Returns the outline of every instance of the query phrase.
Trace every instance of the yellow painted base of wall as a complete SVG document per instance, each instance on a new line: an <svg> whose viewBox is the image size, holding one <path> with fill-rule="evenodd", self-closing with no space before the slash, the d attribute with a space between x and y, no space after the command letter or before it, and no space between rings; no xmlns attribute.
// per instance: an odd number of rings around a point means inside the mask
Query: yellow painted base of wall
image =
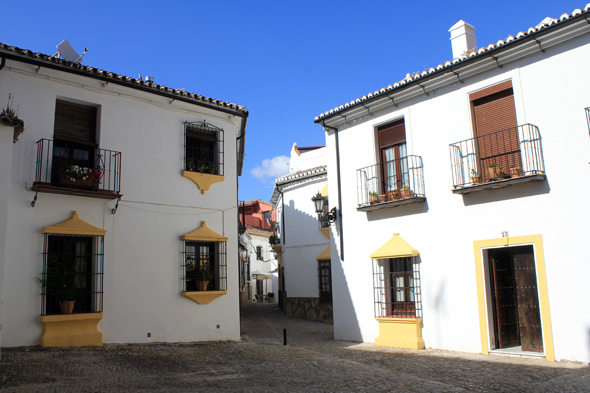
<svg viewBox="0 0 590 393"><path fill-rule="evenodd" d="M375 344L378 346L384 346L400 348L412 349L416 350L425 348L424 340L422 338L422 318L375 318L379 323L379 335L375 340Z"/></svg>
<svg viewBox="0 0 590 393"><path fill-rule="evenodd" d="M217 183L225 181L225 177L223 176L198 172L187 171L183 171L182 176L187 178L194 182L198 187L201 190L202 194L205 194L205 191L208 191L211 185Z"/></svg>
<svg viewBox="0 0 590 393"><path fill-rule="evenodd" d="M182 296L183 296L196 302L199 304L208 304L214 300L222 296L227 294L227 291L192 291L190 292L182 292Z"/></svg>
<svg viewBox="0 0 590 393"><path fill-rule="evenodd" d="M102 334L97 328L98 323L103 317L103 313L89 313L87 314L68 314L40 316L40 320L43 326L43 332L40 339L40 345L44 347L60 347L83 346L102 346Z"/></svg>

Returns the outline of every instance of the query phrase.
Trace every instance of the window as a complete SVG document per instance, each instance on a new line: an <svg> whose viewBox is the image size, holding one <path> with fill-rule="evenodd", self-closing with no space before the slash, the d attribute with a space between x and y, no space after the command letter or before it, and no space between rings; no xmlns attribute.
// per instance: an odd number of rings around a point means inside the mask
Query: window
<svg viewBox="0 0 590 393"><path fill-rule="evenodd" d="M185 123L185 170L195 172L205 173L223 176L224 172L223 163L223 129L217 127L204 121L203 122Z"/></svg>
<svg viewBox="0 0 590 393"><path fill-rule="evenodd" d="M184 291L188 292L197 291L226 291L227 285L226 242L189 241L184 241L184 263L183 267L184 273L183 281L184 285Z"/></svg>
<svg viewBox="0 0 590 393"><path fill-rule="evenodd" d="M413 318L421 316L421 297L420 292L419 265L415 261L413 257L403 257L401 258L391 258L374 260L373 267L375 298L375 313L376 317L409 317Z"/></svg>
<svg viewBox="0 0 590 393"><path fill-rule="evenodd" d="M378 134L380 154L380 160L382 164L382 194L388 194L409 187L410 183L407 156L407 152L404 119L382 126L378 128Z"/></svg>
<svg viewBox="0 0 590 393"><path fill-rule="evenodd" d="M262 250L262 246L257 246L256 249L257 260L263 260Z"/></svg>
<svg viewBox="0 0 590 393"><path fill-rule="evenodd" d="M332 303L332 292L331 269L331 260L324 260L318 261L319 291L319 298L320 303Z"/></svg>
<svg viewBox="0 0 590 393"><path fill-rule="evenodd" d="M42 286L42 315L102 312L103 282L103 236L45 234L45 238L43 258L43 273L40 279Z"/></svg>

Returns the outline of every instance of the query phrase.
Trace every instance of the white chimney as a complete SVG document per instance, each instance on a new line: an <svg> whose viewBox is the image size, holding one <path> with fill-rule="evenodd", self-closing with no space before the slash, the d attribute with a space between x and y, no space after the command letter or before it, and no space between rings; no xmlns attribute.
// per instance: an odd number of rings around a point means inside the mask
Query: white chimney
<svg viewBox="0 0 590 393"><path fill-rule="evenodd" d="M462 20L460 20L448 30L452 34L450 39L452 44L453 58L457 58L468 53L471 50L477 48L476 42L476 38L474 34L475 28L471 25Z"/></svg>

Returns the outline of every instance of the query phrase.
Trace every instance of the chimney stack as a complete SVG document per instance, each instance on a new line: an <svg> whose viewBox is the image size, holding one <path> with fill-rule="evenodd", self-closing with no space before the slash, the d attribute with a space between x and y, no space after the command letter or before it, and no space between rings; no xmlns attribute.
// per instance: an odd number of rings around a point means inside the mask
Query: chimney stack
<svg viewBox="0 0 590 393"><path fill-rule="evenodd" d="M448 30L452 34L450 39L452 44L453 58L457 58L462 55L466 55L470 50L477 49L476 38L474 34L475 28L471 25L462 20L460 20Z"/></svg>

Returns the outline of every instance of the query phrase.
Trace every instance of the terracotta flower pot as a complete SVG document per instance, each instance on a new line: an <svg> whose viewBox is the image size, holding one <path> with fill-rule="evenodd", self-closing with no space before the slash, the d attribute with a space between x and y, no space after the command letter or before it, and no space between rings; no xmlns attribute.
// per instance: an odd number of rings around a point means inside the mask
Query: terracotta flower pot
<svg viewBox="0 0 590 393"><path fill-rule="evenodd" d="M207 290L208 282L210 281L204 281L196 280L196 285L197 291L205 291Z"/></svg>
<svg viewBox="0 0 590 393"><path fill-rule="evenodd" d="M401 190L401 194L402 198L409 198L413 196L413 193L411 189L409 188L402 188Z"/></svg>
<svg viewBox="0 0 590 393"><path fill-rule="evenodd" d="M75 301L60 301L59 304L60 308L60 312L63 314L72 314L75 303Z"/></svg>
<svg viewBox="0 0 590 393"><path fill-rule="evenodd" d="M499 167L489 167L488 170L489 177L492 179L494 178L498 178L503 176L503 172L502 168L498 166Z"/></svg>
<svg viewBox="0 0 590 393"><path fill-rule="evenodd" d="M391 201L396 201L394 200L400 199L400 191L398 190L387 191L388 199Z"/></svg>
<svg viewBox="0 0 590 393"><path fill-rule="evenodd" d="M90 188L95 189L97 186L98 179L75 179L63 174L59 178L60 185L61 185L79 188L81 187L86 188Z"/></svg>

